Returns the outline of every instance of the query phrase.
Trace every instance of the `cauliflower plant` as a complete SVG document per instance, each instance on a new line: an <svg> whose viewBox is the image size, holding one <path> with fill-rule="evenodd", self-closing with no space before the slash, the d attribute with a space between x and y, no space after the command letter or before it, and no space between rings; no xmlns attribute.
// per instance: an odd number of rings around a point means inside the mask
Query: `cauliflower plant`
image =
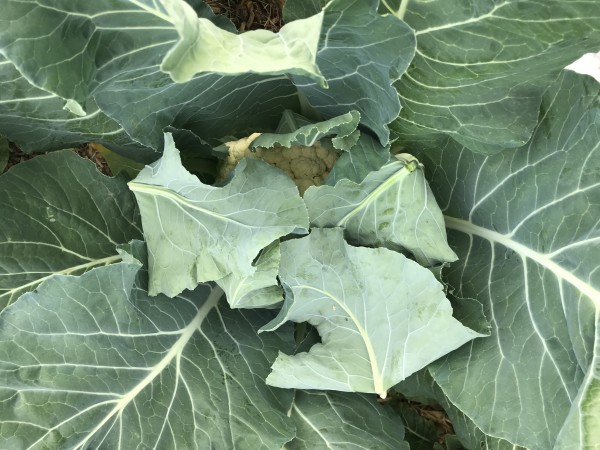
<svg viewBox="0 0 600 450"><path fill-rule="evenodd" d="M333 166L339 155L334 151L325 148L317 141L312 147L302 146L293 146L289 148L278 146L271 148L258 147L255 151L250 150L250 145L261 133L254 133L248 137L226 143L228 150L228 157L223 162L220 168L218 179L225 179L228 175L244 157L258 158L286 172L298 187L301 196L311 186L321 185Z"/></svg>

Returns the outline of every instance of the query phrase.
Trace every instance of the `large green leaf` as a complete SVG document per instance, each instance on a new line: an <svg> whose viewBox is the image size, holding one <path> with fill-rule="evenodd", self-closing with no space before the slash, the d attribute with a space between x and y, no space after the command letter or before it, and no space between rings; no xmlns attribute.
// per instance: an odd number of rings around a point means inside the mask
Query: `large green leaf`
<svg viewBox="0 0 600 450"><path fill-rule="evenodd" d="M426 369L413 374L394 388L405 396L419 400L426 399L442 406L449 418L456 435L465 448L471 450L485 449L490 450L527 450L522 447L514 445L508 441L486 434L480 429L454 405L447 399L442 390L433 379L428 370ZM411 448L428 450L432 447L431 442L427 443L427 434L421 435L423 430L415 426L414 420L408 419L405 423L406 438L411 444ZM423 447L417 446L424 441ZM401 413L404 420L406 415ZM411 431L414 437L410 437ZM412 446L414 441L416 445Z"/></svg>
<svg viewBox="0 0 600 450"><path fill-rule="evenodd" d="M167 133L165 137L165 150L162 158L151 166L147 166L129 185L136 196L141 210L144 233L149 249L150 294L165 293L171 297L187 289L193 289L200 282L218 280L232 273L238 276L252 275L256 269L252 263L261 249L284 235L308 229L308 214L296 186L286 174L264 162L255 159L245 158L237 166L230 181L221 188L203 184L183 167L171 135Z"/></svg>
<svg viewBox="0 0 600 450"><path fill-rule="evenodd" d="M361 123L372 130L378 137L382 145L387 145L389 140L388 124L397 117L400 111L400 104L397 93L392 85L405 71L414 55L416 42L413 30L404 23L392 16L381 16L376 12L375 2L362 0L333 0L326 5L317 59L317 64L328 83L328 88L324 89L307 77L291 76L294 82L305 96L313 109L324 118L334 117L356 109L361 115Z"/></svg>
<svg viewBox="0 0 600 450"><path fill-rule="evenodd" d="M484 304L485 312L493 327L491 338L474 341L434 366L431 372L448 398L485 433L531 449L591 447L600 441L598 421L600 332L600 110L598 102L600 85L591 78L565 71L559 80L544 96L540 123L527 146L488 157L477 155L449 140L437 151L421 156L431 170L432 188L444 212L451 244L459 256L459 263L450 266L449 281L459 296L477 298Z"/></svg>
<svg viewBox="0 0 600 450"><path fill-rule="evenodd" d="M212 25L222 26L222 21L209 14L205 8L197 8L200 18L195 18L183 0L150 1L105 0L56 4L55 0L5 0L0 25L0 51L23 75L24 89L33 93L11 92L16 99L26 98L35 109L35 117L28 121L26 112L19 113L18 129L7 128L6 134L15 141L44 138L35 128L36 123L45 123L60 112L60 124L65 129L60 139L62 146L87 140L101 141L108 128L139 147L162 148L162 131L169 126L189 129L205 139L273 130L285 109L299 110L301 96L306 110L325 120L357 109L361 113L362 124L374 130L385 146L388 140L387 124L398 115L400 104L392 84L405 70L414 54L415 40L413 31L396 17L380 17L373 8L361 1L348 2L337 0L307 22L290 23L291 39L285 28L281 35L258 33L290 46L290 53L299 57L285 64L269 64L270 53L262 43L260 58L240 58L238 67L217 67L233 56L231 49L205 54L204 40L216 38L210 34L226 35L238 43L244 43L246 34L236 36ZM329 88L310 77L293 75L294 84L283 72L297 74L297 68L314 59L313 48L318 37L316 63ZM104 124L98 130L87 126L93 118ZM176 83L161 68L172 72L177 80L190 80L185 83ZM320 35L317 23L323 13ZM230 74L204 72L210 69ZM199 51L211 60L199 56ZM245 55L236 50L235 55Z"/></svg>
<svg viewBox="0 0 600 450"><path fill-rule="evenodd" d="M176 298L150 297L143 288L144 274L133 284L140 264L128 262L95 269L79 277L58 276L44 282L35 293L27 293L0 315L0 447L9 449L32 448L85 448L128 449L139 448L183 449L196 448L270 450L280 447L294 437L294 424L285 414L293 394L265 386L264 379L277 349L293 347L292 341L275 334L258 337L255 329L272 315L256 312L234 312L227 307L220 289L205 285Z"/></svg>
<svg viewBox="0 0 600 450"><path fill-rule="evenodd" d="M284 3L283 12L283 18L285 22L289 22L308 17L315 14L323 8L327 4L327 0L309 0L295 1L291 0Z"/></svg>
<svg viewBox="0 0 600 450"><path fill-rule="evenodd" d="M296 425L296 437L283 448L290 450L344 450L350 448L358 450L408 450L409 446L404 440L404 429L398 418L389 407L379 405L374 398L363 394L353 394L333 392L297 391L289 413Z"/></svg>
<svg viewBox="0 0 600 450"><path fill-rule="evenodd" d="M18 130L7 130L6 134L14 141L12 134L21 129L20 140L26 141L25 129L35 136L35 123L46 123L60 112L61 125L67 129L61 138L62 143L85 140L79 133L102 134L106 129L123 128L132 140L155 149L161 149L163 129L168 126L191 129L204 138L225 136L234 132L247 133L275 126L283 110L298 107L297 90L285 76L249 75L241 64L237 76L225 76L213 73L200 74L186 84L175 83L160 67L167 54L180 41L177 25L165 10L165 5L184 5L183 0L168 0L165 4L148 0L132 2L125 0L57 3L53 0L34 2L22 0L4 0L0 23L0 53L15 65L24 78L23 83L28 82L41 89L25 95L35 112L35 122L28 121L26 112L20 114ZM87 125L92 118L106 122L103 127L92 128ZM24 87L6 100L25 98L21 92ZM35 97L49 97L40 106ZM82 124L84 129L72 127L71 121ZM231 123L235 118L236 130L231 130ZM18 101L18 109L24 108L23 101ZM96 104L100 107L104 114L98 113ZM208 15L209 20L220 21ZM0 66L0 72L4 72L5 66Z"/></svg>
<svg viewBox="0 0 600 450"><path fill-rule="evenodd" d="M156 152L146 148L137 142L133 142L121 126L101 112L93 99L89 99L84 105L88 114L81 118L64 109L65 101L58 96L31 85L19 72L14 65L0 54L0 90L2 94L0 104L0 133L5 134L26 153L60 149L92 141L102 143L123 153L135 154L140 159L150 162L157 157Z"/></svg>
<svg viewBox="0 0 600 450"><path fill-rule="evenodd" d="M414 133L445 133L475 152L494 153L504 148L525 145L537 123L540 101L545 88L565 66L587 51L597 51L600 46L600 15L597 1L593 0L479 0L471 3L460 0L432 0L428 1L409 1L404 20L415 29L418 43L416 54L409 70L396 85L399 90L403 108L400 118L394 125L394 129L404 134L403 139L410 142Z"/></svg>
<svg viewBox="0 0 600 450"><path fill-rule="evenodd" d="M309 352L291 356L280 353L267 380L272 386L376 393L385 398L387 389L441 356L480 335L462 325L452 317L452 309L443 292L443 287L429 271L403 255L384 248L374 249L350 246L344 242L342 228L322 229L314 228L308 237L282 242L281 247L281 260L279 277L286 293L284 306L277 318L263 328L272 331L287 321L307 322L316 327L323 343L314 345Z"/></svg>
<svg viewBox="0 0 600 450"><path fill-rule="evenodd" d="M304 196L312 226L321 227L343 227L347 240L366 246L381 246L396 250L406 249L413 253L419 262L430 265L439 262L448 262L456 260L456 256L447 243L443 216L428 185L418 161L408 154L408 159L400 160L396 159L379 170L371 173L359 184L343 178L334 186L309 187Z"/></svg>
<svg viewBox="0 0 600 450"><path fill-rule="evenodd" d="M80 157L71 151L62 151L37 157L17 165L0 177L0 274L0 309L15 300L20 294L33 289L42 281L56 274L77 274L98 266L120 261L116 247L141 236L140 218L134 198L123 179L106 177L97 170L93 163Z"/></svg>

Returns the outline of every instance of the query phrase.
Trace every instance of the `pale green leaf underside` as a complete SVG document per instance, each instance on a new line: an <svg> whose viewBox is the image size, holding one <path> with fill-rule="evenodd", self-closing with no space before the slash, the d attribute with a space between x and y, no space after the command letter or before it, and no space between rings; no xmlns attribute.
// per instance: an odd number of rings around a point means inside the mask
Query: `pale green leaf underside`
<svg viewBox="0 0 600 450"><path fill-rule="evenodd" d="M264 384L264 378L277 348L292 346L276 335L257 337L256 328L271 316L255 312L236 313L227 307L220 289L204 285L177 298L151 297L133 281L140 264L121 263L92 270L80 277L55 277L41 285L36 292L26 294L0 315L0 448L100 448L129 450L135 448L198 448L264 450L279 448L294 436L293 425L284 413L291 399L288 393L275 391Z"/></svg>
<svg viewBox="0 0 600 450"><path fill-rule="evenodd" d="M251 148L263 147L268 148L274 147L276 144L288 148L296 145L303 146L312 146L324 137L335 135L333 142L338 144L337 148L344 147L343 149L348 150L351 146L347 147L343 145L344 141L343 138L347 138L352 135L361 134L357 129L360 119L360 114L356 111L352 111L322 122L302 126L291 132L282 134L268 133L264 133L252 142Z"/></svg>
<svg viewBox="0 0 600 450"><path fill-rule="evenodd" d="M413 253L421 264L431 265L437 262L448 262L456 260L456 255L447 244L444 219L420 167L410 171L406 166L406 162L394 159L394 161L371 173L359 184L346 179L339 180L335 186L322 186L309 188L304 195L312 226L321 227L343 227L346 237L350 242L365 246L381 246L396 250L405 249Z"/></svg>
<svg viewBox="0 0 600 450"><path fill-rule="evenodd" d="M256 271L251 275L246 276L231 274L215 282L224 290L229 304L232 308L256 308L271 307L283 301L283 292L276 279L279 272L280 254L279 242L276 241L263 250L260 254L255 263Z"/></svg>
<svg viewBox="0 0 600 450"><path fill-rule="evenodd" d="M165 136L165 150L162 158L151 166L147 166L129 185L139 203L145 236L149 251L150 294L164 293L172 297L186 289L192 289L201 282L218 280L232 273L238 276L251 276L257 269L251 264L261 249L282 236L308 228L308 215L297 188L287 175L264 162L254 159L246 158L238 164L230 181L223 188L203 184L183 167L171 136L168 132Z"/></svg>
<svg viewBox="0 0 600 450"><path fill-rule="evenodd" d="M198 73L208 72L232 75L247 72L273 74L291 73L309 76L322 85L326 83L316 64L316 58L324 12L323 11L311 17L286 24L276 33L266 30L254 30L239 34L224 30L206 18L199 18L191 6L181 0L161 0L171 20L181 39L167 54L161 65L161 70L168 72L176 82L188 82Z"/></svg>
<svg viewBox="0 0 600 450"><path fill-rule="evenodd" d="M600 112L598 105L600 85L591 78L564 71L557 83L545 94L542 105L542 120L527 146L488 157L477 155L449 141L436 152L424 155L426 166L431 168L432 188L444 212L449 232L449 240L459 257L459 262L451 266L447 279L460 296L478 298L492 324L492 337L472 342L432 368L432 374L450 400L483 431L527 448L544 450L567 441L579 448L597 444L598 373L600 294L600 147Z"/></svg>
<svg viewBox="0 0 600 450"><path fill-rule="evenodd" d="M36 157L29 161L18 164L0 177L0 274L0 309L11 303L23 293L34 289L42 281L56 274L79 274L94 267L117 262L121 259L115 247L141 237L141 224L134 197L129 191L123 179L106 177L97 170L94 164L70 151L62 151Z"/></svg>
<svg viewBox="0 0 600 450"><path fill-rule="evenodd" d="M376 393L385 398L387 389L436 359L479 335L465 327L452 317L452 309L444 294L442 286L429 271L398 253L382 248L376 249L352 247L345 243L341 228L322 229L314 228L308 237L281 243L280 279L286 291L284 306L278 317L263 329L271 331L287 321L307 322L316 327L323 343L314 345L309 352L290 356L280 353L267 380L268 384L280 387Z"/></svg>
<svg viewBox="0 0 600 450"><path fill-rule="evenodd" d="M397 416L390 408L380 405L372 396L334 392L304 391L298 390L295 395L294 401L290 410L290 415L296 426L296 438L284 446L286 450L343 450L351 448L358 450L408 450L409 446L404 440L404 429Z"/></svg>
<svg viewBox="0 0 600 450"><path fill-rule="evenodd" d="M408 1L408 9L404 19L416 32L418 46L411 67L396 85L399 90L403 109L393 128L403 134L403 140L410 141L414 133L446 134L472 150L488 154L497 152L507 147L517 147L526 144L537 123L540 101L545 88L564 67L588 51L597 51L600 47L600 9L596 0L569 1L557 0L481 0L470 2L459 0L446 0L416 1Z"/></svg>

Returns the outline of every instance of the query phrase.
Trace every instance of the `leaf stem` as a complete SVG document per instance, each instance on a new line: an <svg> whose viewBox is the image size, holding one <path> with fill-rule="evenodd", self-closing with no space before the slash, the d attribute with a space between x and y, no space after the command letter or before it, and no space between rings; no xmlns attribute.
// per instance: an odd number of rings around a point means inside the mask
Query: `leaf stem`
<svg viewBox="0 0 600 450"><path fill-rule="evenodd" d="M397 17L402 20L403 20L410 0L401 0L396 16Z"/></svg>
<svg viewBox="0 0 600 450"><path fill-rule="evenodd" d="M396 10L390 6L386 0L381 0L382 4L387 8L390 13L398 18L398 19L403 20L410 0L400 0L400 4L399 5L398 10Z"/></svg>

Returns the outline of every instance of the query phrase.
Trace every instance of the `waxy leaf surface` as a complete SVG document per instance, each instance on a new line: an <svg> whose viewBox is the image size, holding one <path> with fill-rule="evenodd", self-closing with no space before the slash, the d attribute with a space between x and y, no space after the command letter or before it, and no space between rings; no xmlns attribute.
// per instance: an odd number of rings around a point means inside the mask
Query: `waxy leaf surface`
<svg viewBox="0 0 600 450"><path fill-rule="evenodd" d="M401 254L382 248L377 249L353 247L344 242L342 228L322 229L314 228L308 237L282 242L281 247L281 264L279 276L286 296L281 313L262 330L274 330L286 321L307 322L316 327L323 342L315 345L308 352L291 356L280 353L267 380L268 384L279 387L332 390L373 393L385 397L387 389L441 356L480 335L462 325L452 317L452 308L444 295L443 288L431 272Z"/></svg>
<svg viewBox="0 0 600 450"><path fill-rule="evenodd" d="M414 54L416 44L413 30L403 22L392 16L379 16L373 2L361 0L334 0L326 5L317 60L317 64L328 83L328 88L324 89L316 82L307 77L292 76L293 82L306 97L312 109L325 118L333 117L357 109L361 116L361 123L373 131L384 146L389 143L389 132L387 125L399 115L400 103L397 92L392 85L407 69Z"/></svg>
<svg viewBox="0 0 600 450"><path fill-rule="evenodd" d="M289 414L296 424L296 438L289 443L284 448L288 450L323 450L332 449L341 450L350 448L358 450L409 450L408 443L404 441L404 429L391 408L378 404L374 397L363 394L354 394L335 392L307 391L297 390Z"/></svg>
<svg viewBox="0 0 600 450"><path fill-rule="evenodd" d="M141 286L145 284L144 271L134 281L140 265L134 261L95 269L79 277L58 276L44 282L37 291L23 296L0 314L0 448L104 448L128 450L135 448L197 448L267 450L281 447L294 436L294 424L285 414L293 393L271 389L263 381L278 348L292 348L292 342L272 333L258 337L255 329L273 315L265 312L235 312L229 309L219 288L204 284L177 298L150 297Z"/></svg>
<svg viewBox="0 0 600 450"><path fill-rule="evenodd" d="M416 31L417 49L410 68L396 85L403 107L399 120L391 128L401 133L405 143L409 143L415 134L448 135L473 151L489 154L496 153L507 147L519 147L528 142L537 123L542 94L563 68L587 51L597 51L600 47L600 15L597 0L570 1L554 0L480 0L469 2L461 0L443 0L409 1L404 20ZM397 0L387 0L397 4Z"/></svg>
<svg viewBox="0 0 600 450"><path fill-rule="evenodd" d="M454 404L485 433L531 449L594 447L599 441L598 406L600 399L599 373L600 347L600 131L599 84L591 78L565 71L544 97L540 122L529 145L488 157L477 155L449 140L439 151L423 155L424 164L431 169L432 188L444 213L449 232L449 241L460 258L448 271L448 281L459 296L476 298L483 303L485 313L492 325L492 337L474 341L433 366L430 371L450 402Z"/></svg>
<svg viewBox="0 0 600 450"><path fill-rule="evenodd" d="M262 249L277 239L288 234L308 229L308 214L296 186L286 174L262 161L248 158L242 160L235 169L232 179L222 188L203 184L183 167L177 150L170 134L165 134L165 150L162 158L151 166L146 167L129 185L139 203L149 254L150 294L164 293L172 297L186 289L194 289L199 282L218 280L232 273L238 276L252 275L256 269L252 263Z"/></svg>
<svg viewBox="0 0 600 450"><path fill-rule="evenodd" d="M380 246L396 250L406 249L414 254L419 262L423 264L454 261L456 256L447 243L443 216L428 185L423 172L416 159L412 158L409 162L396 159L379 170L371 173L360 183L345 179L340 180L333 186L310 187L303 196L307 205L312 226L321 227L343 227L345 236L350 242L366 246Z"/></svg>
<svg viewBox="0 0 600 450"><path fill-rule="evenodd" d="M142 236L140 217L134 198L123 179L106 177L98 171L94 164L70 151L62 151L40 156L16 165L0 177L0 274L0 309L13 302L20 295L35 288L44 280L58 274L80 274L92 268L121 261L116 247Z"/></svg>

